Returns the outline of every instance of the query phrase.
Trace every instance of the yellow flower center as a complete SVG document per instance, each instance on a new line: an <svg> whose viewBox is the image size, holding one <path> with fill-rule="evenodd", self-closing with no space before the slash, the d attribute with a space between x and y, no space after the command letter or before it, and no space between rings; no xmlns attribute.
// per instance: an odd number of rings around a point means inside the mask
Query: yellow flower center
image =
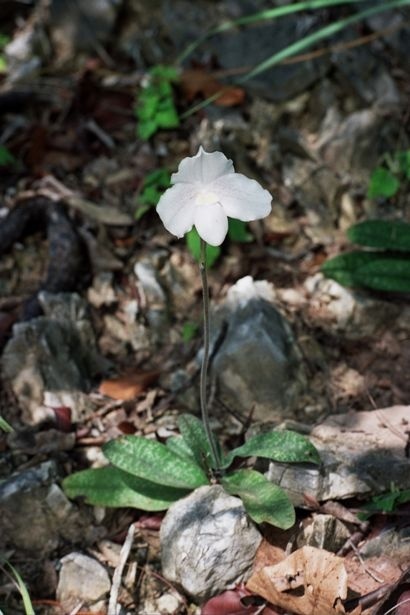
<svg viewBox="0 0 410 615"><path fill-rule="evenodd" d="M196 200L196 204L201 206L205 206L213 204L218 202L218 198L216 194L212 192L206 191L202 191L197 195Z"/></svg>

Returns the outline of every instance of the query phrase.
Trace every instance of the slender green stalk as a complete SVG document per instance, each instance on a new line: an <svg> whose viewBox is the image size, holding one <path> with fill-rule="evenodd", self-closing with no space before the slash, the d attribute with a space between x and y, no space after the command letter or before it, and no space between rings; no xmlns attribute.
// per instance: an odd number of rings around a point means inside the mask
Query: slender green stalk
<svg viewBox="0 0 410 615"><path fill-rule="evenodd" d="M213 469L218 470L221 464L220 457L217 445L210 426L207 404L207 375L209 363L210 322L209 309L209 295L207 275L206 256L206 242L201 238L200 274L201 272L203 300L204 343L204 350L201 368L200 379L200 403L202 420L211 451Z"/></svg>

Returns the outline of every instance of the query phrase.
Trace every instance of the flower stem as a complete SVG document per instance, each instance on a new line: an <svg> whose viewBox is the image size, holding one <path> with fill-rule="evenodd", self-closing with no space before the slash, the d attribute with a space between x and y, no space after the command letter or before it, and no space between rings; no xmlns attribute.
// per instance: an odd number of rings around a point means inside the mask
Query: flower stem
<svg viewBox="0 0 410 615"><path fill-rule="evenodd" d="M204 339L204 350L201 368L200 379L200 403L202 419L203 424L211 450L212 464L214 470L218 470L220 466L220 457L218 448L210 426L207 404L207 376L209 361L210 326L209 305L209 295L207 275L206 254L206 242L201 238L200 270L202 283L203 305Z"/></svg>

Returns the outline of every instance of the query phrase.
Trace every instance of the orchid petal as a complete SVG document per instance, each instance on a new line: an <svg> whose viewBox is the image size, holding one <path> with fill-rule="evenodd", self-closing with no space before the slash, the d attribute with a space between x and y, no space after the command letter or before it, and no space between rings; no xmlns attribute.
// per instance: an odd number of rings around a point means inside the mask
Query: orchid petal
<svg viewBox="0 0 410 615"><path fill-rule="evenodd" d="M258 182L239 173L235 173L228 176L223 176L218 178L209 186L209 190L216 194L227 216L243 221L250 221L266 217L270 213L272 197L268 191L262 188Z"/></svg>
<svg viewBox="0 0 410 615"><path fill-rule="evenodd" d="M180 183L196 183L207 184L222 176L227 175L231 178L234 173L234 169L232 160L228 160L224 154L220 152L206 153L201 146L195 156L184 158L181 162L176 173L172 174L171 181L173 184Z"/></svg>
<svg viewBox="0 0 410 615"><path fill-rule="evenodd" d="M204 241L213 246L219 246L225 239L228 229L228 223L227 216L222 207L218 202L207 206L196 206L194 223L199 235Z"/></svg>
<svg viewBox="0 0 410 615"><path fill-rule="evenodd" d="M197 189L193 186L178 184L168 189L161 197L157 205L157 211L166 229L171 233L181 238L186 232L190 231L194 223L195 205L195 200Z"/></svg>

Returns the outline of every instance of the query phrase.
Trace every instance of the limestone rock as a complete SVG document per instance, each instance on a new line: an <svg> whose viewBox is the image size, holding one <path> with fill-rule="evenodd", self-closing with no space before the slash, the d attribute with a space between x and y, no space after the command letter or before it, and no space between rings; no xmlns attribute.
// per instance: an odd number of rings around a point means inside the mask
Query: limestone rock
<svg viewBox="0 0 410 615"><path fill-rule="evenodd" d="M393 483L398 490L410 489L410 459L406 457L405 442L405 432L410 412L410 406L394 406L389 408L330 416L324 421L312 429L309 438L318 450L322 461L321 467L271 463L267 475L269 479L283 487L295 505L303 504L304 499L303 494L311 495L319 501L334 500L355 497L369 498L373 495L389 491Z"/></svg>
<svg viewBox="0 0 410 615"><path fill-rule="evenodd" d="M305 389L306 377L299 350L288 324L273 304L274 293L271 285L264 281L256 282L248 276L238 281L229 291L226 301L218 308L213 319L213 327L212 346L220 344L212 363L212 376L217 385L217 393L227 405L247 418L252 410L254 420L274 420L290 414L300 393Z"/></svg>
<svg viewBox="0 0 410 615"><path fill-rule="evenodd" d="M63 541L75 542L80 534L85 543L92 543L98 536L99 532L92 524L90 511L79 511L75 504L69 501L57 483L58 475L56 464L50 460L38 466L15 473L1 483L0 488L0 533L3 537L5 544L9 547L20 549L25 553L34 554L38 557L44 557L56 549Z"/></svg>
<svg viewBox="0 0 410 615"><path fill-rule="evenodd" d="M400 313L401 307L392 302L376 299L365 291L354 290L346 288L333 280L324 278L322 274L317 274L305 280L305 287L308 293L309 303L309 314L313 321L319 328L331 328L334 333L342 333L344 337L352 340L361 339L377 334L380 330L386 327L386 322L390 326Z"/></svg>
<svg viewBox="0 0 410 615"><path fill-rule="evenodd" d="M101 612L104 607L104 602L101 601L110 590L111 586L110 579L107 571L102 564L93 558L77 552L73 552L61 559L61 567L57 591L57 599L63 604L64 608L68 611L77 607L79 603L83 604L92 612Z"/></svg>
<svg viewBox="0 0 410 615"><path fill-rule="evenodd" d="M351 533L345 524L332 515L324 514L315 514L311 523L303 528L302 534L298 537L297 542L298 548L306 545L327 550L336 554L351 535Z"/></svg>
<svg viewBox="0 0 410 615"><path fill-rule="evenodd" d="M76 294L63 294L53 295L41 292L40 299L45 315L26 322L17 323L13 328L13 335L5 348L1 361L1 365L5 379L9 380L23 413L23 420L30 424L35 424L46 418L49 412L47 406L67 406L71 408L73 421L78 420L88 401L84 394L90 387L94 378L107 368L107 363L98 353L95 337L87 312L86 303Z"/></svg>
<svg viewBox="0 0 410 615"><path fill-rule="evenodd" d="M168 511L162 523L160 533L162 570L165 577L172 583L186 593L196 602L201 602L246 579L251 570L254 556L262 538L258 530L247 516L241 500L226 493L220 485L201 487L188 496L173 504Z"/></svg>

